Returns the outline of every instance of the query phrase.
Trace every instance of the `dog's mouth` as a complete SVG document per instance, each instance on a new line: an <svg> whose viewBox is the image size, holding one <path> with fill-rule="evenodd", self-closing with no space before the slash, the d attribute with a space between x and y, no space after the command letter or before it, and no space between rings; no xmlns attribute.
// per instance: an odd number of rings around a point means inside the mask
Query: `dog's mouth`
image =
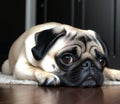
<svg viewBox="0 0 120 104"><path fill-rule="evenodd" d="M87 77L82 80L80 79L82 78L79 78L75 80L76 79L70 79L69 77L69 80L62 78L64 77L60 78L61 80L61 85L75 87L95 87L100 86L103 84L98 84L97 80L92 77L93 76L89 76Z"/></svg>
<svg viewBox="0 0 120 104"><path fill-rule="evenodd" d="M82 81L80 85L83 87L92 87L97 86L97 82L92 76L88 76L85 80Z"/></svg>
<svg viewBox="0 0 120 104"><path fill-rule="evenodd" d="M63 86L78 87L100 87L103 83L104 79L102 73L101 74L97 74L96 72L96 75L92 75L89 73L82 73L82 75L79 73L74 74L76 73L72 74L74 73L70 74L62 75L63 76L59 75L59 77L61 81L61 85Z"/></svg>

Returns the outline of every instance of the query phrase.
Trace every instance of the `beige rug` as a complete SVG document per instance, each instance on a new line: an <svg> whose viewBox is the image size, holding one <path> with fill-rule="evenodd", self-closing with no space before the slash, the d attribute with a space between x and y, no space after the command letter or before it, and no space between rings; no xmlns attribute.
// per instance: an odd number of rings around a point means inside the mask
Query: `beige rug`
<svg viewBox="0 0 120 104"><path fill-rule="evenodd" d="M11 84L24 85L37 85L39 84L35 81L27 80L18 80L13 78L12 76L8 75L7 75L0 73L0 84ZM115 81L105 80L103 85L120 85L120 81Z"/></svg>
<svg viewBox="0 0 120 104"><path fill-rule="evenodd" d="M39 84L35 81L27 80L20 80L14 79L11 75L7 75L0 73L0 84L15 84L28 85L37 85Z"/></svg>

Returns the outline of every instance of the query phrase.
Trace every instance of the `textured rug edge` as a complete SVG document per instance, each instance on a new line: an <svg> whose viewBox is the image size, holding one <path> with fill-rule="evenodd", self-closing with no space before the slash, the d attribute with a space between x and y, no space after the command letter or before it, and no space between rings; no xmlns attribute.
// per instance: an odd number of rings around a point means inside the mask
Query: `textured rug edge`
<svg viewBox="0 0 120 104"><path fill-rule="evenodd" d="M22 85L37 85L39 84L35 81L29 80L19 80L15 79L10 75L5 75L7 74L0 73L0 84L9 84L13 85L11 84Z"/></svg>

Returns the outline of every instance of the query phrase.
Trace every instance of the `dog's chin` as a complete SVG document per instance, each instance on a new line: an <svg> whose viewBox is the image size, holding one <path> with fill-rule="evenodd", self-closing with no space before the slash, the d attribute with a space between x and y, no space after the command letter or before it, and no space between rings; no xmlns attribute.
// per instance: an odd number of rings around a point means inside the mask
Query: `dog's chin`
<svg viewBox="0 0 120 104"><path fill-rule="evenodd" d="M70 76L68 75L67 77L63 76L59 76L59 77L61 81L61 83L59 83L63 86L74 87L98 87L102 86L104 79L102 74L98 74L98 76L97 77L89 75L77 76L78 77L74 76Z"/></svg>
<svg viewBox="0 0 120 104"><path fill-rule="evenodd" d="M96 81L96 79L95 81L92 77L88 77L87 79L83 81L80 85L82 86L80 87L95 87L100 86L102 85L98 85Z"/></svg>
<svg viewBox="0 0 120 104"><path fill-rule="evenodd" d="M65 84L67 83L61 83L62 86L73 87L80 87L89 88L94 87L98 87L102 86L102 83L98 85L96 81L94 80L86 80L81 83L79 83L75 84L77 83L73 83L67 84L69 83Z"/></svg>
<svg viewBox="0 0 120 104"><path fill-rule="evenodd" d="M61 85L65 86L74 87L83 87L87 88L92 87L99 87L104 83L100 82L101 83L97 82L95 81L97 80L91 79L85 79L87 80L77 82L63 81L62 81Z"/></svg>

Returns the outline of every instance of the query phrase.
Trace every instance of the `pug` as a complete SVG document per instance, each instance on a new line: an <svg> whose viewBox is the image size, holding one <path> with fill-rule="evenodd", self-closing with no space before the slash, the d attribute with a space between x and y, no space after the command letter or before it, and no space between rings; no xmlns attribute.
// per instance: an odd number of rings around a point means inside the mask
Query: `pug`
<svg viewBox="0 0 120 104"><path fill-rule="evenodd" d="M2 68L2 72L5 74L13 75L15 79L26 80L31 80L38 81L39 85L52 86L63 86L78 87L76 86L85 87L94 87L103 85L104 77L108 78L112 80L120 80L120 71L113 69L108 68L108 61L107 57L108 51L106 46L101 38L95 31L91 30L86 30L80 29L64 24L52 22L49 23L47 23L35 26L25 32L15 41L11 47L9 52L8 59L3 63Z"/></svg>

